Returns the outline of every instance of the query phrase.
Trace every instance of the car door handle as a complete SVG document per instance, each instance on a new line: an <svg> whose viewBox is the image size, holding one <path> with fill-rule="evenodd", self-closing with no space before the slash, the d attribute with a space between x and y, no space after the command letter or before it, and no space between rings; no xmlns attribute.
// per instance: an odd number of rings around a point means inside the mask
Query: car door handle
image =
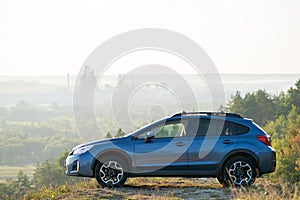
<svg viewBox="0 0 300 200"><path fill-rule="evenodd" d="M227 139L225 140L223 140L223 144L231 144L233 142L231 140Z"/></svg>
<svg viewBox="0 0 300 200"><path fill-rule="evenodd" d="M186 144L182 142L178 142L177 141L176 146L185 146Z"/></svg>

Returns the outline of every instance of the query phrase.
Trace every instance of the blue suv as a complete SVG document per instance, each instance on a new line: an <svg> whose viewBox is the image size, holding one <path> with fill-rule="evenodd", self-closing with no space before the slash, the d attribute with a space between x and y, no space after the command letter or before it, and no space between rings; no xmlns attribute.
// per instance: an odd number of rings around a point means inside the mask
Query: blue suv
<svg viewBox="0 0 300 200"><path fill-rule="evenodd" d="M128 177L154 176L173 177L215 177L222 185L248 186L254 183L255 179L264 174L274 172L276 165L276 154L274 150L271 146L271 140L269 135L250 119L244 118L238 114L218 112L182 112L167 118L162 119L152 123L134 132L123 137L96 141L89 143L76 146L69 154L66 160L67 175L74 176L95 177L99 184L103 186L116 187L124 184Z"/></svg>

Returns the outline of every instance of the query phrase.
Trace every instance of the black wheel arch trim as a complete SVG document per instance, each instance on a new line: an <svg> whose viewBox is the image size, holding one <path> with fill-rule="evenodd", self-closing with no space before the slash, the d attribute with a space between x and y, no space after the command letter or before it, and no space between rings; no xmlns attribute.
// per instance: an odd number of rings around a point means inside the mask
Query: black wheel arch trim
<svg viewBox="0 0 300 200"><path fill-rule="evenodd" d="M106 150L101 152L95 156L93 160L91 165L91 169L93 172L93 177L95 172L94 173L95 168L101 157L102 157L107 154L111 156L115 156L120 158L121 159L125 159L124 162L126 162L128 169L129 167L128 171L131 172L132 164L132 158L125 152L121 150L117 149L106 149Z"/></svg>
<svg viewBox="0 0 300 200"><path fill-rule="evenodd" d="M233 157L237 156L241 156L241 154L246 154L250 156L254 159L254 163L259 170L259 157L253 152L247 149L236 149L234 150L229 153L222 159L221 163L218 168L218 170L217 170L219 175L221 175L223 170L223 168L228 160Z"/></svg>

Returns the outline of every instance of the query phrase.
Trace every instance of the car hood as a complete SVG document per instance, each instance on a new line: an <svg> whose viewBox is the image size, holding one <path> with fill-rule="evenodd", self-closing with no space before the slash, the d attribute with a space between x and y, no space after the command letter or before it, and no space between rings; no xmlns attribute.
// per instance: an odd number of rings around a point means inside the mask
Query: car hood
<svg viewBox="0 0 300 200"><path fill-rule="evenodd" d="M126 139L128 137L122 137L118 138L114 138L106 139L98 140L82 144L80 144L74 147L73 150L83 147L91 145L96 145L103 144L111 142L122 141Z"/></svg>

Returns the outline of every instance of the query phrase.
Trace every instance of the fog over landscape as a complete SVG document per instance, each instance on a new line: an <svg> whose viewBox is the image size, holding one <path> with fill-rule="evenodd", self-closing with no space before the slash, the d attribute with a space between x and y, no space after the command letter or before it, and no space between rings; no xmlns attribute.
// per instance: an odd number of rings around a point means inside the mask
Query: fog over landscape
<svg viewBox="0 0 300 200"><path fill-rule="evenodd" d="M69 76L57 75L45 75L41 76L0 76L0 106L9 106L14 105L20 101L25 101L37 105L48 105L55 103L72 106L72 102L74 87L77 77L74 75ZM300 76L300 74L221 74L222 81L226 101L228 101L233 94L237 91L239 91L243 94L261 89L265 89L269 93L278 95L281 91L286 92L288 88L292 86ZM104 98L108 98L120 80L120 76L108 75L98 81L97 93L100 93ZM197 89L197 94L199 99L204 99L207 101L210 99L206 96L209 95L203 78L196 75L183 75L189 82L192 88ZM172 80L171 77L166 76L166 80ZM146 104L148 100L144 99L142 101ZM177 86L184 92L184 88L180 88L180 85ZM101 99L97 102L101 104ZM154 76L152 80L156 80ZM164 92L159 94L164 95ZM134 83L134 78L132 80Z"/></svg>

